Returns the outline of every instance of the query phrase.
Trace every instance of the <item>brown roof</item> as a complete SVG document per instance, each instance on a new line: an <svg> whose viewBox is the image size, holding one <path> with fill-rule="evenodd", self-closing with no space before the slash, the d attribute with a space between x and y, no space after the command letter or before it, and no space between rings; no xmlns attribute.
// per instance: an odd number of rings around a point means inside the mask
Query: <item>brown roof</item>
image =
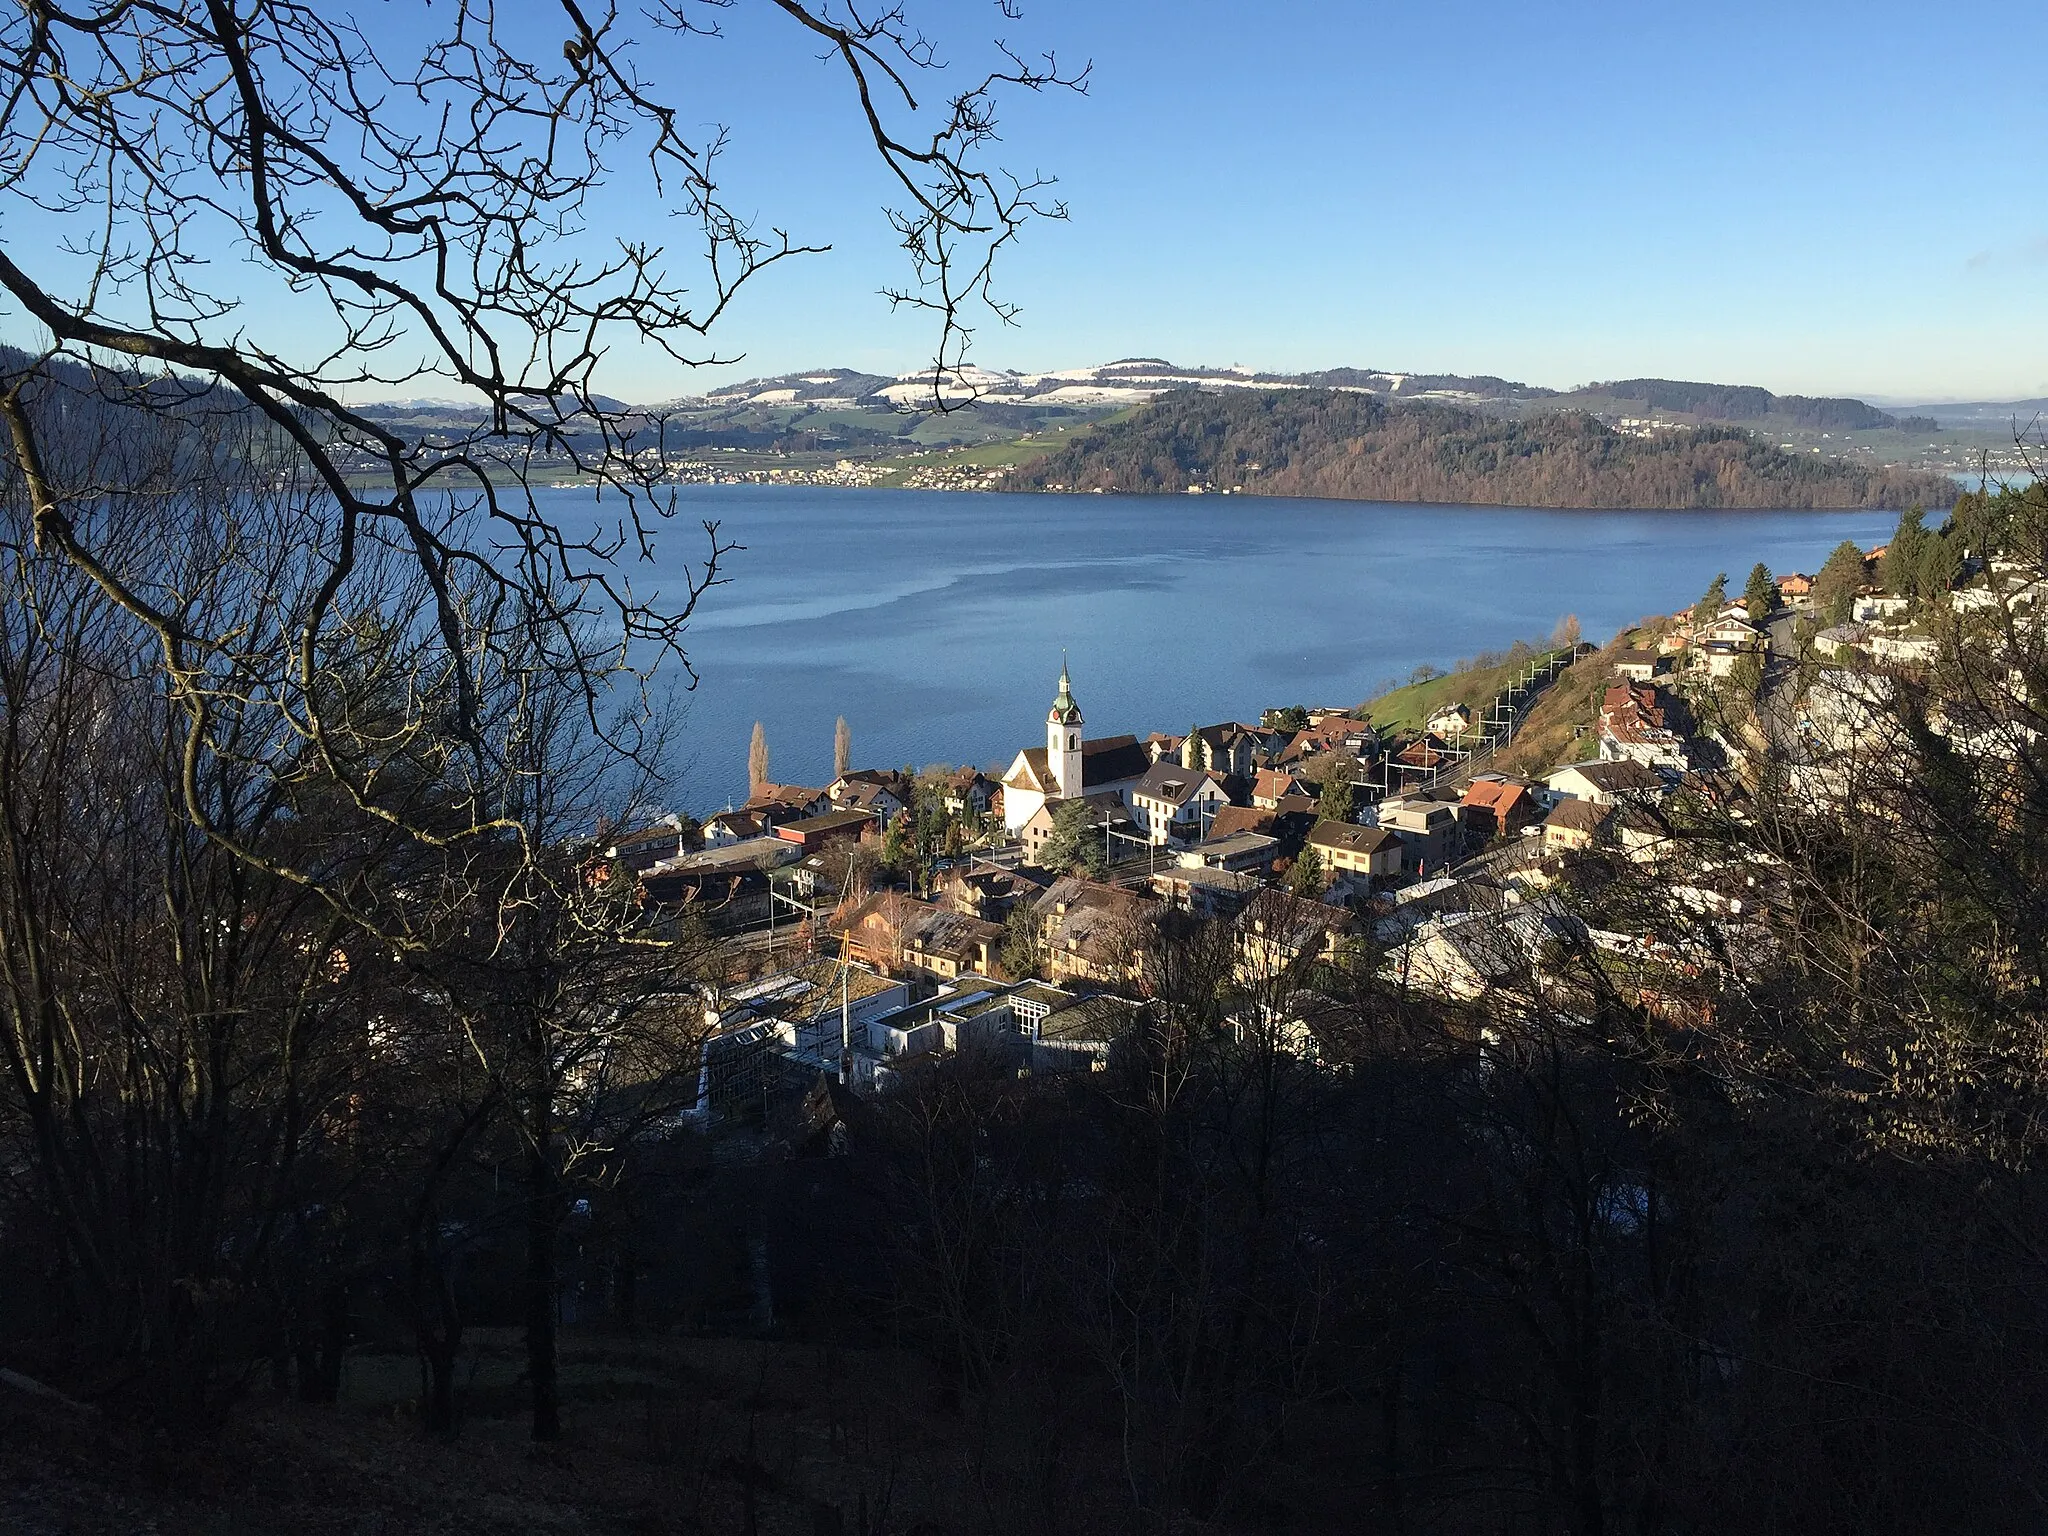
<svg viewBox="0 0 2048 1536"><path fill-rule="evenodd" d="M1464 798L1464 805L1488 809L1502 822L1519 802L1529 795L1529 786L1519 781L1511 780L1475 780L1468 786Z"/></svg>
<svg viewBox="0 0 2048 1536"><path fill-rule="evenodd" d="M1254 807L1227 806L1218 809L1211 821L1208 840L1213 841L1244 832L1269 834L1277 816L1275 812Z"/></svg>
<svg viewBox="0 0 2048 1536"><path fill-rule="evenodd" d="M1310 845L1320 848L1337 849L1352 853L1370 856L1399 841L1395 834L1387 829L1334 821L1323 821L1314 828L1308 839Z"/></svg>
<svg viewBox="0 0 2048 1536"><path fill-rule="evenodd" d="M1545 827L1553 826L1590 835L1597 832L1613 811L1612 807L1601 803L1579 800L1566 800L1556 806L1545 820Z"/></svg>

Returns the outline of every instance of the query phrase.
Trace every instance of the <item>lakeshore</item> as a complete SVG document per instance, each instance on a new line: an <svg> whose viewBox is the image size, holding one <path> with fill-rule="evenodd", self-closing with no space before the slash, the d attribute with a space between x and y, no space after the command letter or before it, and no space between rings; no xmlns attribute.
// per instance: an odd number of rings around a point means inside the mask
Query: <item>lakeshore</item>
<svg viewBox="0 0 2048 1536"><path fill-rule="evenodd" d="M848 718L857 761L894 767L944 762L998 768L1014 748L1019 723L1035 721L1064 648L1100 730L1146 734L1298 702L1354 705L1425 664L1448 669L1460 658L1546 635L1564 613L1577 614L1587 637L1599 641L1642 616L1690 602L1718 570L1740 575L1757 558L1780 570L1813 570L1840 539L1878 542L1897 520L1886 512L1579 512L1234 497L1125 498L725 486L683 488L673 536L679 558L706 517L743 546L691 625L687 646L704 680L687 700L679 805L700 815L745 798L747 738L756 719L764 723L775 778L814 784L829 779L834 720ZM564 518L581 491L543 492Z"/></svg>

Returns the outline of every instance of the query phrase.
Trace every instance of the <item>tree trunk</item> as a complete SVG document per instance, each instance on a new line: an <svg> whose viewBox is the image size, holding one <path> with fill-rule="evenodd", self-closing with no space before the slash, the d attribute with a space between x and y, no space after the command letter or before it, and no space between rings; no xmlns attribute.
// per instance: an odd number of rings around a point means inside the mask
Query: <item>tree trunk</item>
<svg viewBox="0 0 2048 1536"><path fill-rule="evenodd" d="M556 1441L561 1433L557 1352L557 1313L556 1196L546 1146L537 1143L529 1155L527 1216L526 1339L532 1399L532 1438L538 1442Z"/></svg>

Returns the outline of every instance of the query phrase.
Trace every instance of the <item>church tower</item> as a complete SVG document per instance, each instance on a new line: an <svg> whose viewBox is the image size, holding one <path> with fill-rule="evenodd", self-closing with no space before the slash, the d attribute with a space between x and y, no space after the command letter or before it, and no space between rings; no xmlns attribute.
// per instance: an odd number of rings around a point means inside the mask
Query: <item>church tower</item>
<svg viewBox="0 0 2048 1536"><path fill-rule="evenodd" d="M1064 656L1057 693L1047 717L1047 766L1062 798L1078 797L1083 791L1082 746L1083 716L1073 696Z"/></svg>

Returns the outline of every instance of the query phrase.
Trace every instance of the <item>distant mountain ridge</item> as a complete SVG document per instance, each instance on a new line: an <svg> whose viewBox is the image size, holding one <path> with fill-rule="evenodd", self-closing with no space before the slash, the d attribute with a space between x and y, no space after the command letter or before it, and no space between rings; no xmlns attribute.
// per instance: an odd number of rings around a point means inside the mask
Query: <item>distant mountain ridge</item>
<svg viewBox="0 0 2048 1536"><path fill-rule="evenodd" d="M1602 415L1628 408L1648 416L1661 412L1739 425L1786 425L1844 431L1880 430L1939 431L1935 412L1901 416L1855 398L1779 395L1759 386L1648 378L1600 382L1565 391L1487 375L1428 374L1386 369L1347 367L1296 373L1233 367L1185 367L1160 358L1124 358L1092 367L1031 372L971 368L946 378L939 393L950 402L1026 403L1108 407L1141 404L1171 389L1330 389L1359 392L1387 399L1441 401L1496 413L1521 414L1527 409L1582 408ZM842 369L819 369L754 379L676 405L798 404L805 403L913 407L931 402L935 394L929 373L887 377Z"/></svg>

